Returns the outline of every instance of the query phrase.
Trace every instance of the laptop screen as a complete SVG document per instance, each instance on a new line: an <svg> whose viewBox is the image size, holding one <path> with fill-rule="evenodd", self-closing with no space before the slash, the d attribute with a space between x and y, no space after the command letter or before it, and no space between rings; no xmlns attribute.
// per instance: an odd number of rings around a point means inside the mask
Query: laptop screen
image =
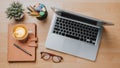
<svg viewBox="0 0 120 68"><path fill-rule="evenodd" d="M58 11L57 14L64 17L72 19L83 22L94 25L98 25L97 24L98 21L97 21L87 18L80 16L79 16L69 13L62 11Z"/></svg>

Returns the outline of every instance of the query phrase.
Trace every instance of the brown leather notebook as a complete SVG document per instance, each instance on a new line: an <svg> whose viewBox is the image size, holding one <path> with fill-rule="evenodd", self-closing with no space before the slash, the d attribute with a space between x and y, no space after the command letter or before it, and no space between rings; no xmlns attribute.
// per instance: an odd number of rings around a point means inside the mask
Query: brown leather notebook
<svg viewBox="0 0 120 68"><path fill-rule="evenodd" d="M8 61L35 61L36 57L36 48L37 46L36 41L28 42L23 43L13 38L12 34L13 26L16 24L9 24L8 27ZM28 40L31 39L29 40L37 38L36 37L36 25L33 23L25 23L26 27L27 25L28 30L31 30L32 32L32 34L27 37L29 37ZM19 47L14 46L14 44L17 44ZM23 50L25 50L27 52L26 54ZM28 53L32 55L31 56L27 54ZM24 49L22 50L20 49Z"/></svg>

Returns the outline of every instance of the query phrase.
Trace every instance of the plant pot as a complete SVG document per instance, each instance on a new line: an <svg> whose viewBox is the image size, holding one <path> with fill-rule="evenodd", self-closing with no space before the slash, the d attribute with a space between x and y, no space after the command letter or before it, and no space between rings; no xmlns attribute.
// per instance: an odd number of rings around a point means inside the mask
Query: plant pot
<svg viewBox="0 0 120 68"><path fill-rule="evenodd" d="M24 15L26 14L23 13L20 18L14 18L15 21L22 21L24 19Z"/></svg>

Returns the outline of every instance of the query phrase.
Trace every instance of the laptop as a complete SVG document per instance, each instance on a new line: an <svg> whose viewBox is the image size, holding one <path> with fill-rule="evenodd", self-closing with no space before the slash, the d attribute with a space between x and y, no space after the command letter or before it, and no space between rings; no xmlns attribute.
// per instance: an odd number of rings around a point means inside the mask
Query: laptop
<svg viewBox="0 0 120 68"><path fill-rule="evenodd" d="M50 28L46 42L46 48L52 49L53 50L62 52L68 54L79 57L87 59L93 61L97 60L96 59L97 54L101 38L103 29L103 25L112 25L114 24L110 23L97 19L90 17L80 14L65 10L58 8L53 7L52 9L53 9L55 13L54 13Z"/></svg>

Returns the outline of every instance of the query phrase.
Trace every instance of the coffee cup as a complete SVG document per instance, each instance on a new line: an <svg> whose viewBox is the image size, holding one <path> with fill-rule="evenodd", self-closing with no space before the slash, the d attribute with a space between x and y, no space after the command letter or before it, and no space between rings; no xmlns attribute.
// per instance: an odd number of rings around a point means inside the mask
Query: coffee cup
<svg viewBox="0 0 120 68"><path fill-rule="evenodd" d="M24 41L27 40L28 36L28 34L32 33L32 31L29 31L25 25L23 24L18 24L14 26L13 29L13 38L20 41Z"/></svg>

